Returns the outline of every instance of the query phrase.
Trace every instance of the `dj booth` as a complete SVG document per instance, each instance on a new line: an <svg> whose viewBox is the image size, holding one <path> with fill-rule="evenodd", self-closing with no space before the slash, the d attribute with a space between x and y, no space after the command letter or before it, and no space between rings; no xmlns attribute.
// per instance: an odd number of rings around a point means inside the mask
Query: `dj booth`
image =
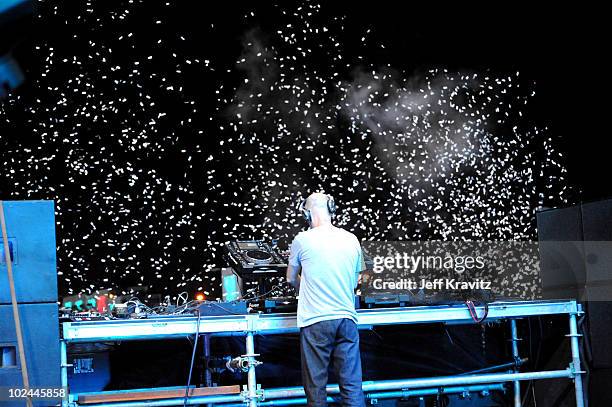
<svg viewBox="0 0 612 407"><path fill-rule="evenodd" d="M245 338L245 352L241 359L247 375L247 382L241 390L238 386L221 386L217 388L189 388L187 400L183 395L185 388L160 388L82 393L69 393L62 406L119 407L191 405L202 404L225 406L251 406L295 405L306 404L305 394L301 387L262 388L257 379L257 365L266 362L257 359L254 336L298 333L295 314L250 314L246 315L208 316L199 317L174 315L135 319L124 319L72 322L63 322L63 337L61 343L62 385L68 387L68 343L113 342L135 340L155 340L202 335L206 353L209 349L210 339L218 337L241 336ZM521 372L515 367L509 372L371 381L364 381L363 388L367 400L395 399L428 395L478 392L505 391L507 384L511 383L515 407L521 406L520 386L522 381L549 379L572 379L575 385L576 406L584 406L578 337L577 317L583 313L581 305L571 300L552 301L528 301L494 302L488 305L488 321L507 322L511 337L511 350L515 361L521 359L518 350L517 319L541 316L566 316L568 320L568 336L572 349L567 368L560 370ZM474 324L473 316L465 305L438 305L358 310L358 324L361 331L382 325L427 324L433 323L456 324ZM338 385L328 385L328 402L332 402L339 391ZM484 307L476 307L480 315L485 312Z"/></svg>

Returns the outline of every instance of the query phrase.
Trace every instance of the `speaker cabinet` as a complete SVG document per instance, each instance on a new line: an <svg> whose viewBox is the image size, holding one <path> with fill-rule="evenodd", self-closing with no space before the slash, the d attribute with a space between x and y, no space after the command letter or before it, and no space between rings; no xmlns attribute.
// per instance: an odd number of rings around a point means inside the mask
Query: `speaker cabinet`
<svg viewBox="0 0 612 407"><path fill-rule="evenodd" d="M612 368L612 353L609 348L612 341L612 199L602 201L587 203L566 208L548 210L537 212L538 239L540 243L541 276L545 298L573 298L585 302L588 321L588 325L594 368Z"/></svg>
<svg viewBox="0 0 612 407"><path fill-rule="evenodd" d="M55 226L54 205L53 201L3 201L9 244L9 250L12 260L17 302L23 303L57 302L57 280ZM10 304L11 302L7 271L5 262L4 245L0 243L0 304Z"/></svg>
<svg viewBox="0 0 612 407"><path fill-rule="evenodd" d="M35 303L33 304L19 304L19 308L30 387L35 388L57 388L61 387L58 305L54 303ZM0 367L0 384L4 387L10 387L23 388L19 354L11 305L0 305L0 349L2 349L2 361ZM34 406L48 406L57 404L60 400L34 400ZM21 407L25 404L23 400L15 400L14 402L4 401L0 405L10 407Z"/></svg>
<svg viewBox="0 0 612 407"><path fill-rule="evenodd" d="M3 201L7 229L9 252L11 260L17 301L19 311L30 386L34 388L60 388L60 355L56 255L55 224L54 205L53 201ZM17 342L3 242L0 243L0 386L7 387L23 388L20 359ZM45 406L56 405L60 400L34 399L34 406ZM24 406L26 401L22 400L0 402L2 406Z"/></svg>

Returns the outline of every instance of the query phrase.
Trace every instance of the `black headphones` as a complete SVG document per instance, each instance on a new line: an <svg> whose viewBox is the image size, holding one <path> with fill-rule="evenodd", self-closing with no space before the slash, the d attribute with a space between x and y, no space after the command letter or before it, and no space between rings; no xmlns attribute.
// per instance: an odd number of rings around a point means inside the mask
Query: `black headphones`
<svg viewBox="0 0 612 407"><path fill-rule="evenodd" d="M306 203L308 199L302 199L298 207L299 210L303 217L308 223L310 225L312 221L312 216L310 210L305 208ZM327 198L327 209L332 219L336 216L336 205L334 199L331 195L326 194Z"/></svg>

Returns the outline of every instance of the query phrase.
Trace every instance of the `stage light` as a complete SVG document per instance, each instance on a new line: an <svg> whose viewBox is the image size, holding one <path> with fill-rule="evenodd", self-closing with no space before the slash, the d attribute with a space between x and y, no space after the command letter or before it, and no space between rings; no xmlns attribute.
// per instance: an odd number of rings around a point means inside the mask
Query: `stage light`
<svg viewBox="0 0 612 407"><path fill-rule="evenodd" d="M206 298L204 294L202 293L196 293L195 298L198 301L204 301Z"/></svg>
<svg viewBox="0 0 612 407"><path fill-rule="evenodd" d="M31 19L33 12L33 1L29 0L0 0L0 100L8 96L8 94L24 82L25 77L18 63L10 53L25 36L30 27Z"/></svg>
<svg viewBox="0 0 612 407"><path fill-rule="evenodd" d="M24 82L24 76L17 62L9 55L5 55L0 57L0 99L5 98L9 92L16 88Z"/></svg>

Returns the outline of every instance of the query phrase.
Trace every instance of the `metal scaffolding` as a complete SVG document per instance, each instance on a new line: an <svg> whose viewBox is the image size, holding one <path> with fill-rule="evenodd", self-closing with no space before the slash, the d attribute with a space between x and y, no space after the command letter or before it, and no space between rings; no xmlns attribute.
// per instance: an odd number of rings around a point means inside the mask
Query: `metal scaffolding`
<svg viewBox="0 0 612 407"><path fill-rule="evenodd" d="M556 379L573 379L575 384L576 402L577 407L584 407L578 337L576 317L582 313L582 307L574 301L564 300L560 301L533 301L497 302L489 304L488 320L508 320L510 324L512 353L515 361L519 361L516 319L534 316L567 315L569 319L569 336L571 343L571 361L565 370L526 372L513 371L506 373L491 373L363 382L363 390L368 400L415 397L428 395L478 392L503 391L505 382L513 382L514 406L521 407L520 382L527 380ZM214 337L241 335L246 337L247 380L246 390L239 394L200 396L191 397L186 400L182 397L155 400L86 404L91 407L173 406L185 404L218 404L226 407L243 406L279 406L305 404L305 395L302 387L259 389L256 378L257 357L253 338L254 334L267 335L298 332L295 314L243 315L201 317L199 333ZM62 359L62 384L68 387L66 342L81 342L119 341L141 339L162 339L196 334L196 318L192 317L162 317L140 320L121 320L78 322L67 322L63 324ZM391 325L425 323L439 323L470 324L474 323L466 306L449 305L363 310L358 310L358 325L360 329L369 329L376 325ZM83 394L69 393L63 403L63 407L78 407L80 395L101 395L105 392ZM338 385L329 385L327 389L329 402L333 402L339 391Z"/></svg>

